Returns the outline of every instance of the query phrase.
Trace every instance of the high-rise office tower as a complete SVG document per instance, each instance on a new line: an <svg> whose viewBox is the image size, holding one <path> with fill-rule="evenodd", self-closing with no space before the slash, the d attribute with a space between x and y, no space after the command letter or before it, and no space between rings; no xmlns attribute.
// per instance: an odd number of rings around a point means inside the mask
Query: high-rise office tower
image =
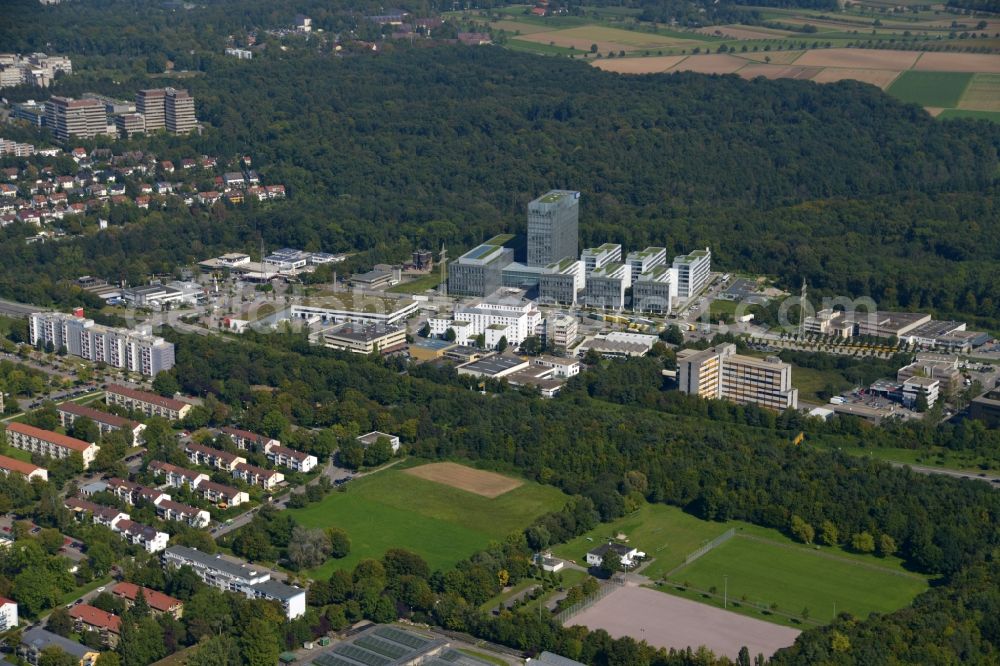
<svg viewBox="0 0 1000 666"><path fill-rule="evenodd" d="M66 141L70 135L80 138L90 138L107 132L107 116L103 102L91 99L76 99L54 96L46 102L46 121L58 140Z"/></svg>
<svg viewBox="0 0 1000 666"><path fill-rule="evenodd" d="M139 90L136 96L136 112L143 115L145 120L145 132L151 132L165 127L165 108L166 90L162 89Z"/></svg>
<svg viewBox="0 0 1000 666"><path fill-rule="evenodd" d="M527 265L532 266L546 266L567 257L576 257L578 253L579 192L575 191L553 190L528 204L527 242Z"/></svg>
<svg viewBox="0 0 1000 666"><path fill-rule="evenodd" d="M175 134L184 134L190 132L195 126L196 122L194 100L186 90L179 90L167 87L165 101L165 124L168 131Z"/></svg>

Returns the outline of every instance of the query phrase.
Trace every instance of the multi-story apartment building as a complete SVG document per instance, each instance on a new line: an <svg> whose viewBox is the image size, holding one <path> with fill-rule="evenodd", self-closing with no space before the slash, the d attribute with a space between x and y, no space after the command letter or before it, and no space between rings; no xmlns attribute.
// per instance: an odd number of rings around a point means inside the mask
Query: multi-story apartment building
<svg viewBox="0 0 1000 666"><path fill-rule="evenodd" d="M18 606L16 602L4 597L0 597L0 632L5 632L18 626L19 621L18 616Z"/></svg>
<svg viewBox="0 0 1000 666"><path fill-rule="evenodd" d="M74 497L64 499L64 506L80 519L89 516L92 523L115 530L120 522L130 518L129 514L117 508L98 504L90 501Z"/></svg>
<svg viewBox="0 0 1000 666"><path fill-rule="evenodd" d="M211 467L232 473L240 463L246 463L246 458L221 450L191 442L186 445L184 451L192 463Z"/></svg>
<svg viewBox="0 0 1000 666"><path fill-rule="evenodd" d="M39 312L29 315L29 333L31 345L50 344L56 349L64 348L69 354L152 377L161 371L170 369L174 364L174 345L161 338L152 335L149 328L142 330L132 330L98 325L92 320L64 313L50 312Z"/></svg>
<svg viewBox="0 0 1000 666"><path fill-rule="evenodd" d="M46 125L50 128L57 139L64 142L71 136L79 138L91 138L107 133L108 125L107 116L104 105L100 101L91 99L76 99L54 96L46 102Z"/></svg>
<svg viewBox="0 0 1000 666"><path fill-rule="evenodd" d="M266 446L265 453L269 461L275 465L289 468L296 472L307 473L314 469L319 462L315 456L283 446L279 444L271 444Z"/></svg>
<svg viewBox="0 0 1000 666"><path fill-rule="evenodd" d="M80 453L85 470L92 463L100 447L93 443L89 443L78 439L18 422L10 422L6 428L8 446L58 459L65 459L76 453Z"/></svg>
<svg viewBox="0 0 1000 666"><path fill-rule="evenodd" d="M148 133L166 127L165 119L166 89L148 89L139 91L136 96L136 111L144 117L144 131Z"/></svg>
<svg viewBox="0 0 1000 666"><path fill-rule="evenodd" d="M268 491L271 491L284 481L284 475L280 472L273 470L269 470L243 462L237 464L232 471L233 477L241 480L251 485L259 486Z"/></svg>
<svg viewBox="0 0 1000 666"><path fill-rule="evenodd" d="M141 592L153 615L167 614L179 620L183 613L183 602L159 591L127 582L120 582L110 589L112 595L124 601L127 608L131 608Z"/></svg>
<svg viewBox="0 0 1000 666"><path fill-rule="evenodd" d="M545 332L547 345L551 348L568 349L577 341L579 321L573 316L562 314L555 314L546 318L545 323Z"/></svg>
<svg viewBox="0 0 1000 666"><path fill-rule="evenodd" d="M223 505L227 507L238 506L249 501L249 495L239 489L210 481L203 481L197 485L195 489L205 500L217 504Z"/></svg>
<svg viewBox="0 0 1000 666"><path fill-rule="evenodd" d="M129 514L114 507L109 507L78 498L67 498L64 502L64 506L76 515L81 520L88 516L93 523L107 527L117 534L124 540L134 545L138 545L148 552L158 552L166 547L169 537L166 533L158 531L151 527L140 524L131 520Z"/></svg>
<svg viewBox="0 0 1000 666"><path fill-rule="evenodd" d="M736 345L726 344L704 350L683 350L677 354L679 387L682 392L707 399L723 399L743 404L754 404L776 410L782 410L797 407L798 390L791 387L791 366L775 357L763 359L736 354Z"/></svg>
<svg viewBox="0 0 1000 666"><path fill-rule="evenodd" d="M448 293L457 296L473 296L484 297L490 295L502 286L502 270L514 260L514 250L506 245L513 239L513 235L498 235L467 252L457 259L448 264Z"/></svg>
<svg viewBox="0 0 1000 666"><path fill-rule="evenodd" d="M553 190L527 204L527 265L532 266L547 266L564 258L577 256L578 250L579 191Z"/></svg>
<svg viewBox="0 0 1000 666"><path fill-rule="evenodd" d="M622 309L625 305L625 292L631 285L631 272L628 265L620 263L610 263L596 269L586 277L585 302L588 307L612 309Z"/></svg>
<svg viewBox="0 0 1000 666"><path fill-rule="evenodd" d="M151 488L116 477L112 477L106 482L107 488L105 489L129 505L134 506L141 502L148 502L154 505L161 501L172 498L164 491L155 488Z"/></svg>
<svg viewBox="0 0 1000 666"><path fill-rule="evenodd" d="M659 265L646 272L642 273L632 284L632 308L638 312L652 312L665 314L670 312L677 297L677 286L676 271L664 265Z"/></svg>
<svg viewBox="0 0 1000 666"><path fill-rule="evenodd" d="M117 531L122 539L134 545L142 547L146 552L153 553L161 551L165 549L169 540L169 534L161 532L151 527L137 523L129 519L119 521Z"/></svg>
<svg viewBox="0 0 1000 666"><path fill-rule="evenodd" d="M677 292L678 298L685 301L690 299L700 291L708 282L711 269L711 251L707 246L704 250L697 250L685 255L680 255L674 258L673 267L677 273Z"/></svg>
<svg viewBox="0 0 1000 666"><path fill-rule="evenodd" d="M288 619L294 619L305 614L305 590L272 580L270 571L258 566L234 562L228 559L209 555L196 549L180 546L173 546L165 550L163 557L164 565L176 568L187 565L207 584L225 591L242 594L248 598L275 600L281 604Z"/></svg>
<svg viewBox="0 0 1000 666"><path fill-rule="evenodd" d="M19 474L25 477L28 481L37 478L43 481L48 481L48 473L46 469L37 466L30 463L6 456L0 455L0 473L7 475L13 473Z"/></svg>
<svg viewBox="0 0 1000 666"><path fill-rule="evenodd" d="M452 316L433 317L428 320L432 335L444 335L448 329L454 330L458 344L472 344L477 336L484 335L486 347L495 348L502 337L507 339L508 344L515 346L520 345L526 338L537 334L542 320L541 315L534 302L517 299L500 299L492 301L482 301L466 307L459 307Z"/></svg>
<svg viewBox="0 0 1000 666"><path fill-rule="evenodd" d="M176 134L187 134L196 127L196 121L194 100L186 90L181 90L167 87L165 93L165 123L167 131Z"/></svg>
<svg viewBox="0 0 1000 666"><path fill-rule="evenodd" d="M66 402L59 405L57 409L62 427L68 430L78 418L86 418L92 421L98 428L102 435L115 431L121 430L126 434L132 447L141 443L141 435L146 425L106 412L70 402Z"/></svg>
<svg viewBox="0 0 1000 666"><path fill-rule="evenodd" d="M585 273L588 278L596 270L598 270L609 264L618 263L622 262L622 248L621 244L605 243L597 247L584 249L581 255L581 260L584 263Z"/></svg>
<svg viewBox="0 0 1000 666"><path fill-rule="evenodd" d="M666 265L667 257L666 248L662 247L648 247L643 250L630 252L627 256L625 263L629 264L631 271L631 279L633 283L639 278L639 276L652 270L653 268Z"/></svg>
<svg viewBox="0 0 1000 666"><path fill-rule="evenodd" d="M43 652L48 648L54 647L69 655L76 666L95 666L101 651L86 646L76 641L68 639L44 629L39 626L24 631L17 649L18 656L33 666L38 666L42 661Z"/></svg>
<svg viewBox="0 0 1000 666"><path fill-rule="evenodd" d="M406 330L404 326L377 324L365 324L349 322L345 322L323 332L323 342L325 347L337 350L363 354L379 353L385 355L405 349L406 345Z"/></svg>
<svg viewBox="0 0 1000 666"><path fill-rule="evenodd" d="M263 452L267 450L269 446L277 445L281 444L280 440L261 435L249 431L227 426L225 426L219 429L224 434L228 435L232 441L234 445L243 450L249 450Z"/></svg>
<svg viewBox="0 0 1000 666"><path fill-rule="evenodd" d="M114 384L109 384L106 388L106 405L117 405L129 410L143 413L147 416L158 416L171 420L179 420L185 417L193 405L178 400Z"/></svg>

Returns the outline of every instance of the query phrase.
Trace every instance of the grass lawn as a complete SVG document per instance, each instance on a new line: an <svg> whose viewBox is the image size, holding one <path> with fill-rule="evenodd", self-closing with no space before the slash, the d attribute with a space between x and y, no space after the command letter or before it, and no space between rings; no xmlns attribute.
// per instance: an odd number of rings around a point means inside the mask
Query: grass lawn
<svg viewBox="0 0 1000 666"><path fill-rule="evenodd" d="M674 582L686 582L705 591L714 586L720 593L726 584L723 576L728 576L728 594L730 599L769 606L775 602L779 611L796 614L808 607L810 617L819 620L833 619L834 604L837 612L847 611L858 617L865 617L872 612L889 612L908 605L914 597L928 587L927 579L887 566L883 569L874 557L865 563L856 558L841 557L799 545L788 545L770 541L763 542L737 536L721 545L674 574Z"/></svg>
<svg viewBox="0 0 1000 666"><path fill-rule="evenodd" d="M418 277L413 280L395 285L385 290L388 292L410 294L421 294L430 289L436 288L441 283L441 277L439 272L435 271L430 274Z"/></svg>
<svg viewBox="0 0 1000 666"><path fill-rule="evenodd" d="M803 400L823 404L827 403L827 398L822 398L817 394L826 390L830 387L836 394L853 388L852 382L847 381L837 370L821 370L794 366L792 372L792 386L799 389L799 397Z"/></svg>
<svg viewBox="0 0 1000 666"><path fill-rule="evenodd" d="M0 454L25 462L31 463L31 453L11 446L4 445L3 447L0 447Z"/></svg>
<svg viewBox="0 0 1000 666"><path fill-rule="evenodd" d="M735 301L731 301L719 299L711 302L710 307L710 315L713 321L721 315L727 315L734 316L739 304Z"/></svg>
<svg viewBox="0 0 1000 666"><path fill-rule="evenodd" d="M996 459L992 459L970 451L954 451L939 447L918 450L916 449L872 447L849 447L839 446L838 449L850 455L868 457L889 462L897 462L906 464L940 468L958 471L967 471L971 477L985 471L1000 469Z"/></svg>
<svg viewBox="0 0 1000 666"><path fill-rule="evenodd" d="M335 569L352 568L360 559L381 557L389 548L400 547L417 552L426 559L432 570L448 568L488 544L526 527L534 518L563 506L566 497L557 489L530 482L492 499L413 476L395 467L351 482L344 486L346 492L333 492L322 501L302 509L289 510L296 521L307 527L339 527L346 530L352 542L351 554L340 560L331 560L309 573L318 578L326 578Z"/></svg>
<svg viewBox="0 0 1000 666"><path fill-rule="evenodd" d="M911 102L930 107L952 108L957 106L971 80L973 75L968 73L936 72L908 70L902 73L887 90L889 94L907 102Z"/></svg>

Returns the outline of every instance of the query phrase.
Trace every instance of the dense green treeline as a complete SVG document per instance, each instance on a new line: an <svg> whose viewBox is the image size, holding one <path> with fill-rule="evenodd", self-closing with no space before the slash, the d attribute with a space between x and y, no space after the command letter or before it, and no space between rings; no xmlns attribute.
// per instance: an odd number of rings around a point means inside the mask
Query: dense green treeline
<svg viewBox="0 0 1000 666"><path fill-rule="evenodd" d="M269 244L366 251L373 259L400 260L415 246L449 246L453 253L501 230L524 231L524 204L547 187L567 187L582 190L581 242L585 246L613 239L631 247L662 243L674 252L711 244L719 267L774 274L790 287L806 277L815 295L871 295L884 307L933 310L938 316L964 317L979 327L1000 328L1000 283L993 279L992 263L1000 252L996 226L1000 213L995 183L1000 129L988 123L935 121L914 106L902 105L869 86L680 75L621 77L566 60L550 60L489 48L443 47L337 59L303 49L268 53L248 63L214 58L204 75L185 80L198 101L198 113L211 127L202 136L135 139L130 147L153 148L158 155L208 154L226 157L249 152L267 181L287 184L290 200L263 213L251 205L206 213L175 207L148 215L149 232L116 228L99 238L25 250L20 239L28 230L15 225L3 231L3 250L19 256L0 277L0 290L16 295L15 275L35 275L30 291L51 292L56 281L85 272L111 277L206 252L255 246L258 232ZM82 92L89 80L104 92L126 96L153 81L138 75L124 82L71 77L56 86Z"/></svg>
<svg viewBox="0 0 1000 666"><path fill-rule="evenodd" d="M900 554L915 571L946 574L948 582L932 603L947 606L955 617L981 633L977 645L950 646L929 618L923 618L927 632L916 640L922 649L937 642L948 655L961 648L982 657L997 648L981 625L993 620L963 608L958 599L969 595L970 568L989 558L1000 543L1000 498L987 484L924 476L868 460L792 446L789 442L801 422L754 423L719 420L715 414L667 414L643 407L644 395L622 398L623 406L600 401L575 391L550 402L511 391L496 397L481 396L441 371L418 368L403 376L393 363L346 357L308 346L300 336L279 335L225 345L186 336L179 339L177 375L185 391L216 394L252 429L278 413L289 423L330 428L341 438L377 426L401 433L411 451L427 457L468 457L520 473L590 499L602 520L622 516L630 491L628 472L639 472L647 481L646 500L678 505L709 521L737 518L787 531L793 514L816 526L829 519L843 536L866 532L891 536ZM845 652L846 663L863 663L864 646L874 639L866 622L849 622L857 652ZM857 445L870 433L864 428L858 431L815 431L811 437ZM917 610L873 620L886 626L912 625ZM276 393L250 390L255 383L280 387ZM801 645L812 639L808 631Z"/></svg>

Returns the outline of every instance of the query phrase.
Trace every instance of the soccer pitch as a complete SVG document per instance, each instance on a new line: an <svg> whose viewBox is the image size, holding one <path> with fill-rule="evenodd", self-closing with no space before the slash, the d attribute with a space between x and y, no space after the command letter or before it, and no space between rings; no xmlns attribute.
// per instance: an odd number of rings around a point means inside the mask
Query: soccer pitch
<svg viewBox="0 0 1000 666"><path fill-rule="evenodd" d="M380 558L388 549L396 547L408 549L423 556L432 570L449 568L489 543L523 529L538 516L561 508L568 498L556 488L528 482L495 498L490 498L415 476L397 466L347 483L344 492L333 492L321 501L301 509L289 510L299 524L311 528L339 527L346 531L352 543L350 555L340 560L332 559L308 573L315 579L327 578L335 569L352 568L363 558Z"/></svg>
<svg viewBox="0 0 1000 666"><path fill-rule="evenodd" d="M758 538L738 535L713 549L690 564L675 571L671 577L673 583L684 583L702 590L709 590L714 587L720 596L727 591L730 603L752 604L769 608L776 604L776 611L798 616L807 608L810 618L820 621L831 620L835 613L846 612L862 618L873 612L891 612L909 604L915 596L929 587L926 578L880 564L874 557L871 562L841 556L825 551Z"/></svg>

